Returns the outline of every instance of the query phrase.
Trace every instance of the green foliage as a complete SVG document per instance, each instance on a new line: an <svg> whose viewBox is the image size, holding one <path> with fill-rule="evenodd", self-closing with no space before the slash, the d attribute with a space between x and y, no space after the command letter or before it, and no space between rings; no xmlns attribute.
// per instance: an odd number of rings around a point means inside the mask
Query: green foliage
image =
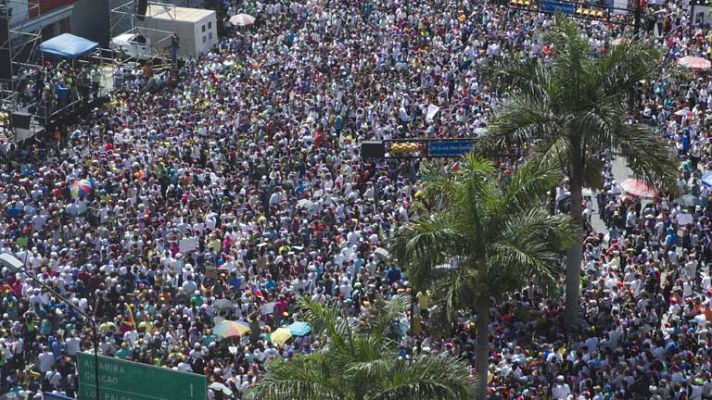
<svg viewBox="0 0 712 400"><path fill-rule="evenodd" d="M490 162L475 154L469 154L463 157L458 173L434 168L426 170L425 193L429 203L435 205L428 217L422 218L401 229L392 241L391 254L407 267L408 278L419 289L434 287L434 300L452 315L454 311L472 306L476 299L482 297L499 299L525 285L531 276L538 276L543 282L555 283L555 266L559 263L562 250L571 243L573 229L569 218L562 216L550 216L542 207L546 191L562 178L557 168L536 163L527 163L516 170L506 186L497 181L497 172ZM450 263L456 258L456 266Z"/></svg>
<svg viewBox="0 0 712 400"><path fill-rule="evenodd" d="M635 86L641 81L648 80L659 72L661 56L656 47L639 40L624 41L619 45L611 47L606 55L591 54L586 39L579 31L575 23L565 17L559 17L552 29L545 36L545 40L553 44L554 54L551 61L501 65L496 76L497 82L508 90L507 100L481 141L481 152L500 151L514 145L525 146L544 163L566 167L579 182L596 187L600 182L601 163L597 158L598 152L610 148L625 157L634 171L650 183L667 183L674 179L676 165L670 147L656 136L652 129L631 123L635 118L630 107L636 100Z"/></svg>
<svg viewBox="0 0 712 400"><path fill-rule="evenodd" d="M395 295L390 301L377 297L366 315L355 324L349 324L344 310L339 307L329 306L306 299L300 299L300 306L303 311L303 319L309 323L315 333L321 334L322 346L316 353L305 355L296 355L290 361L278 360L267 363L265 375L251 391L250 395L259 400L277 400L305 399L316 400L339 399L371 400L402 399L460 399L469 397L471 385L466 365L455 359L445 356L417 355L410 359L399 358L395 342L392 338L392 326L409 307L409 299Z"/></svg>

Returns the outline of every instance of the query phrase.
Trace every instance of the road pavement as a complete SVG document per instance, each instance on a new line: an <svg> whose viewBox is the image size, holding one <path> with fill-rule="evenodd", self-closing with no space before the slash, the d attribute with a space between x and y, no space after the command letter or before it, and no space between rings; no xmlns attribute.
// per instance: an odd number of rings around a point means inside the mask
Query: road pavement
<svg viewBox="0 0 712 400"><path fill-rule="evenodd" d="M613 160L612 171L615 180L619 183L629 178L635 178L633 171L628 167L625 158L621 157L618 157ZM593 190L592 200L593 214L591 223L596 232L606 232L607 228L604 222L600 219L600 215L595 197L597 192Z"/></svg>

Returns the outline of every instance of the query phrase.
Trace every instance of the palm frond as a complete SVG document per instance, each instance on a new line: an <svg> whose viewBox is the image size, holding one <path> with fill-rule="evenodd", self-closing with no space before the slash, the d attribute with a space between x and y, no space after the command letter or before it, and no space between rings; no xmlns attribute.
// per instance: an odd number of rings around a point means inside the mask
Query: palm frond
<svg viewBox="0 0 712 400"><path fill-rule="evenodd" d="M626 125L614 139L613 144L614 148L624 156L632 170L651 184L663 182L667 183L674 182L676 175L676 163L669 145L656 135L654 131L649 127L641 125Z"/></svg>
<svg viewBox="0 0 712 400"><path fill-rule="evenodd" d="M382 294L378 294L372 305L369 309L367 315L360 320L358 326L358 331L370 337L374 337L378 340L388 337L390 326L403 315L410 307L410 299L404 296L398 295L394 295L387 301Z"/></svg>
<svg viewBox="0 0 712 400"><path fill-rule="evenodd" d="M451 357L439 355L436 361L421 360L405 363L398 359L394 341L387 338L385 332L394 318L408 306L408 300L396 295L393 300L385 301L381 296L374 305L382 308L373 310L371 327L384 332L380 335L354 328L344 332L342 312L339 308L333 309L305 299L298 300L306 318L315 331L327 333L327 342L317 352L306 355L296 355L292 360L276 360L267 363L265 374L247 394L247 398L266 400L285 400L308 399L312 400L353 399L395 399L399 393L410 394L414 399L455 398L451 395L466 394L469 383L466 366Z"/></svg>
<svg viewBox="0 0 712 400"><path fill-rule="evenodd" d="M396 365L383 387L377 392L369 393L369 398L375 400L408 399L416 399L420 400L435 399L452 400L470 398L472 389L472 383L469 379L466 366L461 362L442 355L433 356L427 355L421 355L407 361L399 361L400 365Z"/></svg>
<svg viewBox="0 0 712 400"><path fill-rule="evenodd" d="M558 183L563 177L561 170L556 164L545 164L535 159L533 159L519 166L512 175L509 183L505 189L504 198L501 203L504 207L503 214L507 214L536 207L541 205L541 201L546 195L547 190Z"/></svg>
<svg viewBox="0 0 712 400"><path fill-rule="evenodd" d="M325 400L344 399L345 392L340 390L334 379L341 372L330 369L328 361L323 355L317 354L307 356L297 355L291 360L275 360L266 364L266 372L263 377L249 392L256 398L262 400L306 399Z"/></svg>
<svg viewBox="0 0 712 400"><path fill-rule="evenodd" d="M538 159L541 164L546 167L558 167L560 168L569 165L576 154L575 150L571 142L571 138L566 135L553 135L534 143L534 148L531 154L532 158Z"/></svg>
<svg viewBox="0 0 712 400"><path fill-rule="evenodd" d="M602 89L609 96L618 96L622 101L626 102L632 93L631 89L642 80L650 79L658 70L661 56L659 50L654 46L643 41L635 40L630 41L614 47L597 63L596 75Z"/></svg>
<svg viewBox="0 0 712 400"><path fill-rule="evenodd" d="M448 322L452 322L452 317L456 311L466 308L473 304L475 298L482 294L492 289L486 286L485 267L472 265L481 260L468 259L460 260L457 266L444 266L449 269L448 273L433 283L433 302L445 311L445 318Z"/></svg>
<svg viewBox="0 0 712 400"><path fill-rule="evenodd" d="M508 151L513 146L525 147L535 141L556 135L560 125L558 118L549 104L544 100L519 96L515 94L513 98L506 102L498 114L477 143L478 151L486 155L489 154L493 155Z"/></svg>
<svg viewBox="0 0 712 400"><path fill-rule="evenodd" d="M502 295L506 294L509 289L519 287L530 277L537 277L550 285L555 283L557 271L551 268L560 262L562 250L570 245L574 241L572 220L566 216L552 216L540 209L533 209L528 212L511 218L503 227L501 236L489 248L490 252L488 256L489 264L488 283L503 289L494 293L498 298Z"/></svg>
<svg viewBox="0 0 712 400"><path fill-rule="evenodd" d="M407 268L409 278L417 288L432 279L435 266L443 262L450 256L458 253L464 244L465 239L454 227L454 221L445 213L435 213L429 218L421 219L401 229L391 241L390 250L392 255Z"/></svg>
<svg viewBox="0 0 712 400"><path fill-rule="evenodd" d="M309 324L313 331L319 333L324 332L327 336L331 344L337 347L342 347L347 346L348 340L353 334L350 326L343 317L341 308L331 306L327 306L319 302L303 297L298 298L298 306L302 311L302 319Z"/></svg>

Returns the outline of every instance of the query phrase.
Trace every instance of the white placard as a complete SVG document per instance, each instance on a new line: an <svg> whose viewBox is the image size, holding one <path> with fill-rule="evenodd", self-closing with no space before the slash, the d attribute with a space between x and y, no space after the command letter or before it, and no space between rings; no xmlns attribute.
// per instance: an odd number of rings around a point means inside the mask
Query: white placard
<svg viewBox="0 0 712 400"><path fill-rule="evenodd" d="M440 109L438 106L432 104L428 106L426 116L426 120L431 122Z"/></svg>
<svg viewBox="0 0 712 400"><path fill-rule="evenodd" d="M677 218L678 226L685 226L693 223L693 217L691 214L687 213L681 213L683 214L679 214Z"/></svg>
<svg viewBox="0 0 712 400"><path fill-rule="evenodd" d="M260 306L260 311L262 315L265 315L274 313L275 302L269 302L271 303L267 303Z"/></svg>
<svg viewBox="0 0 712 400"><path fill-rule="evenodd" d="M198 246L198 238L196 237L190 237L192 238L181 239L179 243L179 251L183 253L186 253L192 251L197 250Z"/></svg>

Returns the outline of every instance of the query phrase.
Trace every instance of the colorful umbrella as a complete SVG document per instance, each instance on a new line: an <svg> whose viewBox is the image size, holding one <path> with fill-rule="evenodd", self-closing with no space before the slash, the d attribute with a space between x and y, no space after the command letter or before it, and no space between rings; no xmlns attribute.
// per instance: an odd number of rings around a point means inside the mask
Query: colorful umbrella
<svg viewBox="0 0 712 400"><path fill-rule="evenodd" d="M83 179L75 181L71 184L70 189L72 197L76 199L88 195L92 190L92 186L93 186L91 181L87 179Z"/></svg>
<svg viewBox="0 0 712 400"><path fill-rule="evenodd" d="M684 108L686 109L681 109L675 112L675 115L678 116L684 116L689 117L693 114L691 110Z"/></svg>
<svg viewBox="0 0 712 400"><path fill-rule="evenodd" d="M274 344L280 345L284 343L292 337L292 334L288 328L283 327L278 329L271 333L270 337L270 341Z"/></svg>
<svg viewBox="0 0 712 400"><path fill-rule="evenodd" d="M304 336L310 333L311 329L309 325L304 322L298 321L289 325L288 328L290 333L295 336Z"/></svg>
<svg viewBox="0 0 712 400"><path fill-rule="evenodd" d="M708 60L704 58L700 57L687 56L679 59L678 64L687 68L694 71L703 71L708 70L712 67L712 63Z"/></svg>
<svg viewBox="0 0 712 400"><path fill-rule="evenodd" d="M656 196L656 190L648 186L644 181L637 179L625 179L620 185L623 190L627 193L634 196L641 197L646 197L648 198Z"/></svg>
<svg viewBox="0 0 712 400"><path fill-rule="evenodd" d="M249 332L250 330L249 326L237 321L222 321L213 328L213 334L219 337L224 338L234 337L238 336L242 336Z"/></svg>
<svg viewBox="0 0 712 400"><path fill-rule="evenodd" d="M239 14L232 16L229 20L229 21L232 25L239 26L247 26L252 25L255 21L255 17L251 16L247 14Z"/></svg>

